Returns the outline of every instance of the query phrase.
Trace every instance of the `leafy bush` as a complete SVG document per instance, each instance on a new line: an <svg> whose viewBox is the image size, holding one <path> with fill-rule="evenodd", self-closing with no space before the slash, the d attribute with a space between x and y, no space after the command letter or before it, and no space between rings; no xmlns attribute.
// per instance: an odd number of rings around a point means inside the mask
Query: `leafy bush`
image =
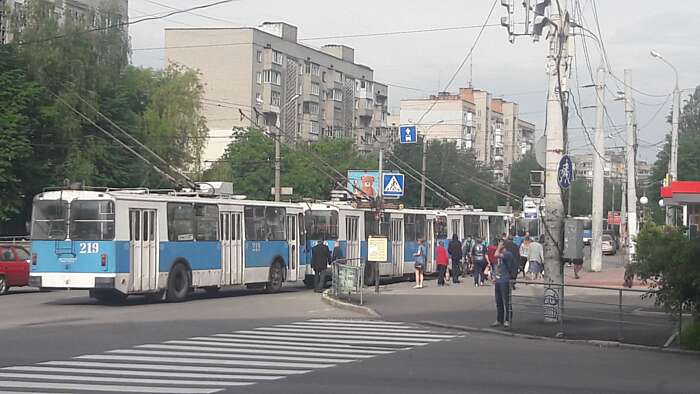
<svg viewBox="0 0 700 394"><path fill-rule="evenodd" d="M630 266L630 271L648 282L651 289L658 290L655 301L669 312L677 313L682 309L691 311L696 323L700 321L700 240L691 240L679 229L668 226L659 226L649 222L640 232L637 238L637 249L636 262Z"/></svg>
<svg viewBox="0 0 700 394"><path fill-rule="evenodd" d="M681 337L681 342L682 346L694 350L700 350L700 324L692 324L689 328L683 329Z"/></svg>

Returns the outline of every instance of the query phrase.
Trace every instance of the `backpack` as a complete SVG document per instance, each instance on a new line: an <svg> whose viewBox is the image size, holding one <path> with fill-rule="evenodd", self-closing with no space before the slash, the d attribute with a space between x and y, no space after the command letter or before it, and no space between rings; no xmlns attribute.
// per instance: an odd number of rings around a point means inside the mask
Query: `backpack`
<svg viewBox="0 0 700 394"><path fill-rule="evenodd" d="M484 261L485 252L486 252L484 247L483 244L477 244L473 247L472 251L472 255L474 259L474 260L479 262Z"/></svg>

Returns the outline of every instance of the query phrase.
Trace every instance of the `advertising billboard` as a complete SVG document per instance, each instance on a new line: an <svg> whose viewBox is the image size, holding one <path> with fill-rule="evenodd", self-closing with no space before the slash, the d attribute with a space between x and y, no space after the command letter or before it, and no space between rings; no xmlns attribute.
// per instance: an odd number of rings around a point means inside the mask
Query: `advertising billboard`
<svg viewBox="0 0 700 394"><path fill-rule="evenodd" d="M378 171L356 170L348 170L348 184L347 188L353 195L355 197L359 199L373 199L378 197L380 185Z"/></svg>

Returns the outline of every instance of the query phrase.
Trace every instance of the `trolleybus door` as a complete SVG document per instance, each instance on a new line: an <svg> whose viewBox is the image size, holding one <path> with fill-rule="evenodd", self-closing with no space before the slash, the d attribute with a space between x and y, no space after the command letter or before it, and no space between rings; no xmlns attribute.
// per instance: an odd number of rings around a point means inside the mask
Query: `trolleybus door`
<svg viewBox="0 0 700 394"><path fill-rule="evenodd" d="M155 210L135 209L129 209L130 225L130 270L131 274L130 279L130 290L134 292L155 290L158 286L158 251L159 247L157 225L157 216Z"/></svg>
<svg viewBox="0 0 700 394"><path fill-rule="evenodd" d="M288 270L286 279L289 281L296 281L298 277L299 265L299 235L297 217L294 213L287 215L287 237L289 248Z"/></svg>
<svg viewBox="0 0 700 394"><path fill-rule="evenodd" d="M392 256L393 276L402 276L403 274L403 220L402 218L391 218L390 236L390 240L392 244Z"/></svg>
<svg viewBox="0 0 700 394"><path fill-rule="evenodd" d="M489 221L488 216L480 216L480 234L483 240L488 240L489 243L493 242L493 238L492 240L490 236L489 225Z"/></svg>
<svg viewBox="0 0 700 394"><path fill-rule="evenodd" d="M437 245L434 232L434 226L435 222L434 219L427 219L426 221L427 227L426 225L425 243L428 247L427 262L427 272L436 272L435 261L435 252Z"/></svg>
<svg viewBox="0 0 700 394"><path fill-rule="evenodd" d="M347 244L346 259L358 259L360 256L359 229L358 227L359 223L359 218L355 216L346 216L346 240Z"/></svg>
<svg viewBox="0 0 700 394"><path fill-rule="evenodd" d="M221 285L242 284L244 279L244 271L242 253L242 242L241 238L242 230L241 228L242 224L241 213L237 212L220 212L220 237L222 246L221 249L221 264L222 270Z"/></svg>

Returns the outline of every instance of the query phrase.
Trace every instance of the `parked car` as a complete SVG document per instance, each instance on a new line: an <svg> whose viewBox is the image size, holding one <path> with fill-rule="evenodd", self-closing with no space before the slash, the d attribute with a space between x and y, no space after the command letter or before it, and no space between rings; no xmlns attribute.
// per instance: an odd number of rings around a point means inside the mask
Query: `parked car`
<svg viewBox="0 0 700 394"><path fill-rule="evenodd" d="M31 258L29 252L23 247L15 245L0 245L0 295L6 294L10 287L20 287L28 285L30 260Z"/></svg>
<svg viewBox="0 0 700 394"><path fill-rule="evenodd" d="M619 250L620 248L620 243L618 235L612 230L604 230L603 233L603 235L609 235L612 237L614 244L613 243L615 250Z"/></svg>
<svg viewBox="0 0 700 394"><path fill-rule="evenodd" d="M608 235L609 234L604 234L602 237L602 253L606 255L615 255L616 253L615 242L612 236Z"/></svg>

